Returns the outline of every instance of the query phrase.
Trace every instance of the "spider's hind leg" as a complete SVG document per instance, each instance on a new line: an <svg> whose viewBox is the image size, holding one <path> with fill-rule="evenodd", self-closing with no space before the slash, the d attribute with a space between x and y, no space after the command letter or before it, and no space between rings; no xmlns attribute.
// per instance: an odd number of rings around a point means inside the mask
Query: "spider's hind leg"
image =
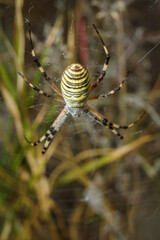
<svg viewBox="0 0 160 240"><path fill-rule="evenodd" d="M91 91L95 89L104 78L108 67L110 57L109 52L99 32L96 26L95 25L94 23L93 26L103 46L104 51L106 56L105 62L103 67L101 75L97 78L96 82L91 86Z"/></svg>
<svg viewBox="0 0 160 240"><path fill-rule="evenodd" d="M54 91L61 96L62 96L61 92L56 85L52 82L50 77L49 77L44 69L40 63L35 53L35 52L32 39L31 32L31 25L29 20L25 18L25 22L28 24L29 32L29 37L31 48L31 53L34 61L38 67L44 78L51 86Z"/></svg>

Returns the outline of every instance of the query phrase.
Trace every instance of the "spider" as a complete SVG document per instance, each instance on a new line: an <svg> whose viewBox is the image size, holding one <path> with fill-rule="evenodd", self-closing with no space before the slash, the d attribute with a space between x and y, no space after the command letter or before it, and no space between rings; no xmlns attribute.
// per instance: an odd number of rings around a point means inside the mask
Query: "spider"
<svg viewBox="0 0 160 240"><path fill-rule="evenodd" d="M89 97L90 92L94 90L100 83L104 78L107 70L110 57L108 50L99 32L94 24L92 24L98 36L101 43L102 43L106 58L101 74L93 85L91 85L91 81L89 75L88 70L79 63L74 63L67 67L64 71L62 75L61 84L61 90L52 82L50 77L47 74L36 56L33 45L31 34L31 26L30 22L27 18L26 21L28 23L29 33L29 38L31 46L31 53L34 61L38 67L43 76L45 81L49 83L51 87L59 96L50 95L38 88L28 81L24 75L19 72L18 73L27 83L31 88L40 94L50 99L56 100L65 103L65 105L63 109L51 126L41 138L35 142L31 142L25 138L28 143L32 146L36 146L40 143L45 140L44 146L41 154L45 154L54 137L59 130L62 125L70 114L74 118L78 118L83 113L93 119L100 124L110 129L114 134L123 139L123 137L117 129L127 129L131 127L137 123L143 116L145 112L139 117L139 119L133 122L128 125L124 126L111 122L106 118L89 106L87 104L87 100L89 100L105 98L114 94L121 89L128 76L128 72L122 81L119 86L112 90L107 93L95 96Z"/></svg>

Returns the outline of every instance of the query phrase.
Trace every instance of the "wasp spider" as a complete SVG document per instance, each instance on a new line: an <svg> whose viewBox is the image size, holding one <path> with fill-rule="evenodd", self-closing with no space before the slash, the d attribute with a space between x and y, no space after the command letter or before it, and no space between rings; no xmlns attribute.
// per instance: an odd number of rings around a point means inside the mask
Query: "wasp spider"
<svg viewBox="0 0 160 240"><path fill-rule="evenodd" d="M122 126L111 122L106 118L86 104L87 100L98 99L104 98L112 95L121 89L126 79L127 80L128 72L118 87L112 90L107 93L101 95L93 96L89 97L90 92L94 90L100 83L104 79L107 69L110 57L108 50L99 32L94 24L92 24L103 46L106 58L101 75L97 78L96 82L91 86L91 80L89 76L88 70L79 63L74 63L69 66L64 70L61 81L61 91L51 80L51 79L44 70L35 54L35 53L31 36L31 31L30 20L26 19L29 29L29 36L31 47L31 52L34 61L37 65L45 80L49 83L51 87L59 96L50 95L45 92L34 86L20 73L19 74L27 83L29 86L40 94L51 99L57 100L65 103L65 106L59 115L47 131L39 140L35 142L31 142L26 139L27 142L32 146L36 146L40 143L45 140L45 143L42 152L44 155L54 137L58 131L69 115L70 115L74 118L80 117L81 114L84 113L88 116L93 119L100 124L110 129L114 134L123 139L123 137L117 129L128 129L134 125L143 117L144 113L139 117L139 119L125 126Z"/></svg>

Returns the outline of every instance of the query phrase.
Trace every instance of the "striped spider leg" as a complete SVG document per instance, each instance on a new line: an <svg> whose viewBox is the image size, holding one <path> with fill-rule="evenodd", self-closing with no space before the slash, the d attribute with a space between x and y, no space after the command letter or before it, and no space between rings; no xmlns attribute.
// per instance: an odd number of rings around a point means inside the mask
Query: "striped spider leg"
<svg viewBox="0 0 160 240"><path fill-rule="evenodd" d="M26 77L22 74L19 72L17 73L26 81L29 86L39 94L44 96L50 99L59 101L64 102L63 98L52 95L47 93L35 86L31 83L30 83Z"/></svg>
<svg viewBox="0 0 160 240"><path fill-rule="evenodd" d="M133 126L144 116L145 112L145 110L142 114L139 118L139 119L133 122L128 125L122 126L118 124L110 122L99 113L95 111L95 110L88 106L86 106L85 112L93 119L97 121L100 124L105 126L111 130L114 134L120 137L120 139L123 139L123 136L116 130L119 129L127 129ZM106 56L106 61L104 64L103 68L102 73L95 83L91 86L91 91L95 89L104 78L105 75L107 70L110 57L109 54L108 50L98 30L94 24L93 25L93 26L103 46ZM88 100L98 99L105 98L112 95L121 89L129 74L129 71L128 71L120 84L120 85L107 93L89 97Z"/></svg>
<svg viewBox="0 0 160 240"><path fill-rule="evenodd" d="M105 62L103 67L102 74L98 78L95 83L91 86L91 91L93 91L100 83L104 78L108 67L110 57L109 52L99 32L95 25L93 23L93 26L103 46L105 54L106 54L106 62ZM119 91L122 87L128 76L129 72L127 72L126 76L124 78L118 87L117 87L109 92L105 94L89 97L89 100L95 99L99 99L102 98L107 97L114 94L115 92Z"/></svg>
<svg viewBox="0 0 160 240"><path fill-rule="evenodd" d="M26 141L32 146L36 146L40 143L46 139L43 150L42 149L42 154L46 154L45 153L53 139L54 135L55 136L59 129L66 119L68 115L68 112L65 107L53 123L49 129L47 131L39 140L35 142L31 142L24 136ZM50 99L59 101L64 102L63 98L51 95L47 93L36 87L25 78L22 74L18 72L19 75L26 81L29 86L39 94L44 96Z"/></svg>
<svg viewBox="0 0 160 240"><path fill-rule="evenodd" d="M31 53L34 61L37 65L39 69L42 74L42 75L46 81L50 84L52 88L58 95L62 96L62 93L61 92L56 85L52 82L50 77L49 77L44 69L40 63L35 53L32 39L31 34L31 25L29 20L25 18L25 20L28 24L29 30L29 38L31 46Z"/></svg>
<svg viewBox="0 0 160 240"><path fill-rule="evenodd" d="M100 75L96 81L91 87L91 91L95 89L104 78L108 67L110 56L107 48L98 30L95 25L94 23L93 26L95 30L96 31L99 38L103 46L106 57L106 58L102 71L101 75Z"/></svg>
<svg viewBox="0 0 160 240"><path fill-rule="evenodd" d="M112 90L105 94L102 94L94 96L89 97L88 100L98 99L105 98L112 95L121 89L128 76L129 72L128 72L123 79L120 85Z"/></svg>
<svg viewBox="0 0 160 240"><path fill-rule="evenodd" d="M27 139L25 138L28 143L32 146L36 146L40 143L44 141L46 139L42 152L42 154L46 154L45 153L47 150L52 141L56 134L59 130L60 128L63 124L69 115L69 112L65 106L63 109L56 119L52 124L48 130L46 132L40 139L35 142L31 142Z"/></svg>
<svg viewBox="0 0 160 240"><path fill-rule="evenodd" d="M86 106L86 108L84 112L86 112L88 115L90 117L100 124L108 128L116 135L120 137L120 139L123 139L123 136L116 130L119 129L127 129L132 127L133 126L144 116L145 112L143 112L139 118L135 121L127 125L122 126L118 124L110 122L109 120L108 122L108 119L104 117L99 113L92 108L88 106Z"/></svg>

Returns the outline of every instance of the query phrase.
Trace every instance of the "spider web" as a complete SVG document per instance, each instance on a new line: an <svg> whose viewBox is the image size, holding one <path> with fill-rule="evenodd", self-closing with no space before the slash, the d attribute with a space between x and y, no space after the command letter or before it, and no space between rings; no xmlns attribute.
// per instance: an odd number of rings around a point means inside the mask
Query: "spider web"
<svg viewBox="0 0 160 240"><path fill-rule="evenodd" d="M20 207L14 212L11 205L10 211L15 217L15 225L25 229L24 220L33 222L33 231L26 230L26 237L28 233L32 239L57 239L58 233L62 239L112 239L112 235L116 239L149 239L159 240L160 234L158 226L159 220L159 176L160 167L159 142L150 143L124 157L123 161L117 161L101 168L98 167L98 162L101 156L108 156L108 151L122 147L111 136L110 132L82 117L78 120L68 119L57 138L61 139L53 155L45 167L46 169L41 182L37 180L39 190L35 191L31 188L31 192L26 190L27 182L20 182L19 192L26 195L26 201L31 202L27 210L36 213L35 208L40 216L33 218ZM117 122L125 122L127 117L128 121L132 121L136 112L145 108L148 114L147 120L133 131L127 134L126 139L135 135L139 139L142 133L151 134L159 131L160 122L159 115L159 100L157 96L159 77L159 60L160 38L159 32L160 22L157 16L157 10L160 6L160 1L131 1L127 0L120 6L108 1L92 1L91 5L84 3L85 8L81 14L87 16L85 29L88 40L86 48L79 43L72 49L76 53L80 51L87 54L88 62L87 66L93 80L100 74L103 66L104 56L103 49L92 28L92 23L96 21L110 52L111 58L106 76L103 82L95 91L95 95L111 89L119 83L128 66L131 70L131 74L127 82L127 92L123 88L124 96L120 93L108 99L98 102L94 101L91 105L101 113ZM68 51L73 48L67 44L67 33L72 40L74 30L74 22L77 14L69 8L73 1L46 1L46 12L41 1L37 5L36 1L29 1L24 13L30 12L34 32L33 37L37 54L41 55L47 33L51 28L53 14L49 9L56 9L57 16L69 12L71 20L68 20L68 32L63 30L65 24L61 25L51 49L47 51L41 59L47 71L58 85L64 68L69 61ZM26 109L29 114L29 118L33 123L39 112L45 106L45 113L40 125L39 136L43 133L59 113L62 108L59 103L46 101L31 89L25 100ZM88 161L94 161L97 159L97 167L83 177L69 184L54 189L54 184L55 177L60 168L65 166L65 160L68 164L59 177L69 170L74 165L70 165L69 161L78 166ZM48 85L43 80L39 81L40 76L30 55L29 44L27 42L25 71L27 78L40 88L51 93ZM18 169L15 167L9 168L13 160L18 162L17 157L21 154L16 145L15 150L10 146L14 156L11 161L4 154L1 162L7 161L8 165L2 165L9 169L8 173L23 176L23 179L27 178L28 164L24 158ZM113 18L117 12L121 11L124 4L126 8L123 20L125 37L117 33L117 27L113 22ZM5 121L11 123L14 119L7 111L1 96L1 126ZM6 204L15 202L19 196L15 187L13 191L6 189ZM0 220L2 227L0 234L6 233L6 226L10 226L8 232L12 227L11 222L1 215L4 206L1 204L0 215ZM120 39L123 43L126 56L119 57L117 43ZM5 15L14 10L6 4ZM57 204L55 208L49 208L51 201ZM122 66L123 58L127 59L127 66ZM9 134L8 126L3 126ZM8 237L1 239L11 239L8 233ZM3 197L0 194L0 203ZM28 10L33 5L33 10ZM47 191L51 194L48 198ZM93 150L98 151L95 155ZM42 25L45 26L42 32ZM58 226L56 231L54 226ZM127 108L126 112L122 109ZM37 6L42 4L41 8Z"/></svg>

